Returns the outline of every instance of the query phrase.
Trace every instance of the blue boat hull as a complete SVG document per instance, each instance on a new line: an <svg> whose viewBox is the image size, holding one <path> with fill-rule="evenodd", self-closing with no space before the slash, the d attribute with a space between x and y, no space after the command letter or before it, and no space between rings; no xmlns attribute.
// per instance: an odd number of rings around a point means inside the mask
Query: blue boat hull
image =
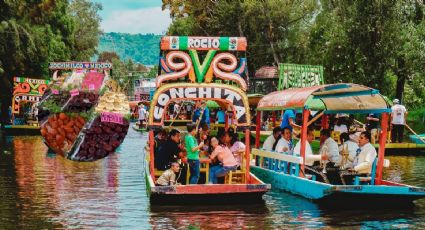
<svg viewBox="0 0 425 230"><path fill-rule="evenodd" d="M416 187L406 186L371 185L331 185L294 176L255 166L251 166L251 172L264 182L272 184L272 189L288 192L299 195L312 200L323 206L351 208L356 207L381 208L385 206L390 207L411 206L414 200L425 197L425 189Z"/></svg>

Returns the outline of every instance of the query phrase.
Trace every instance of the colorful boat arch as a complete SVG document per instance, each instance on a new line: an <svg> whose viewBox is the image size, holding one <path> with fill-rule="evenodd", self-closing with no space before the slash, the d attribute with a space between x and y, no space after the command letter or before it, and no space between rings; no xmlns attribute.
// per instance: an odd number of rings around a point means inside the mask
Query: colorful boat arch
<svg viewBox="0 0 425 230"><path fill-rule="evenodd" d="M39 102L41 98L49 83L49 80L41 79L35 79L19 77L14 77L14 87L12 101L12 114L20 114L20 102L30 102L34 103Z"/></svg>
<svg viewBox="0 0 425 230"><path fill-rule="evenodd" d="M213 100L229 106L233 112L236 118L236 126L250 126L250 118L248 98L242 90L234 86L230 85L214 83L171 83L173 84L168 84L161 87L155 92L150 108L149 125L151 127L159 127L164 125L164 112L170 103L174 101L191 99L194 100Z"/></svg>
<svg viewBox="0 0 425 230"><path fill-rule="evenodd" d="M257 110L261 111L272 110L298 109L325 110L325 114L342 113L382 113L391 111L387 102L384 97L380 94L378 90L361 85L349 83L340 83L338 84L322 85L303 88L295 88L273 92L263 97L258 104Z"/></svg>

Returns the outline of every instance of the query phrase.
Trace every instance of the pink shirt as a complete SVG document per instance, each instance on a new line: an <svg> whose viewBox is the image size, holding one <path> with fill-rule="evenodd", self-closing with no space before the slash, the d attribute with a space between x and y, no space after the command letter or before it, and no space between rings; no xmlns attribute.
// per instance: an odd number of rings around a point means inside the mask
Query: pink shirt
<svg viewBox="0 0 425 230"><path fill-rule="evenodd" d="M237 165L241 166L242 158L241 160L242 156L243 158L244 152L240 153L239 151L241 150L245 151L246 145L239 141L236 141L230 149L235 158L237 162Z"/></svg>
<svg viewBox="0 0 425 230"><path fill-rule="evenodd" d="M233 166L237 165L237 163L232 153L228 147L225 147L218 145L214 150L212 153L210 158L214 159L217 155L218 160L221 162L222 162L223 166Z"/></svg>

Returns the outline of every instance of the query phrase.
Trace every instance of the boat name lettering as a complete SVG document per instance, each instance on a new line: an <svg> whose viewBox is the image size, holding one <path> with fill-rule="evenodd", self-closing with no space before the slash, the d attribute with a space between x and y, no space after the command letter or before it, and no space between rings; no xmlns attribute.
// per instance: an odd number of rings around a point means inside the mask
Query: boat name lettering
<svg viewBox="0 0 425 230"><path fill-rule="evenodd" d="M212 48L214 49L218 49L220 45L220 40L217 38L203 38L189 37L188 40L188 48L197 48L208 49Z"/></svg>
<svg viewBox="0 0 425 230"><path fill-rule="evenodd" d="M170 101L170 100L179 99L195 98L214 99L224 100L233 105L238 123L246 123L246 111L244 105L242 96L237 92L229 89L208 87L188 87L186 88L171 88L161 93L157 98L157 104L155 105L153 115L155 123L161 122L165 108Z"/></svg>

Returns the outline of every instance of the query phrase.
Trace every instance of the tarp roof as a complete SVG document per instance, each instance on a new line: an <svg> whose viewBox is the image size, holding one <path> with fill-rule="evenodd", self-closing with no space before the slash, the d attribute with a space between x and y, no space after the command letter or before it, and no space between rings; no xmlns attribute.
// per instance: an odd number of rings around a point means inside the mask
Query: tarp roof
<svg viewBox="0 0 425 230"><path fill-rule="evenodd" d="M306 108L312 110L326 110L325 113L376 113L389 112L390 110L386 101L378 90L361 85L349 83L340 83L338 84L322 85L303 88L293 88L281 91L276 91L264 96L260 101L256 110L274 110L297 109L301 109Z"/></svg>

